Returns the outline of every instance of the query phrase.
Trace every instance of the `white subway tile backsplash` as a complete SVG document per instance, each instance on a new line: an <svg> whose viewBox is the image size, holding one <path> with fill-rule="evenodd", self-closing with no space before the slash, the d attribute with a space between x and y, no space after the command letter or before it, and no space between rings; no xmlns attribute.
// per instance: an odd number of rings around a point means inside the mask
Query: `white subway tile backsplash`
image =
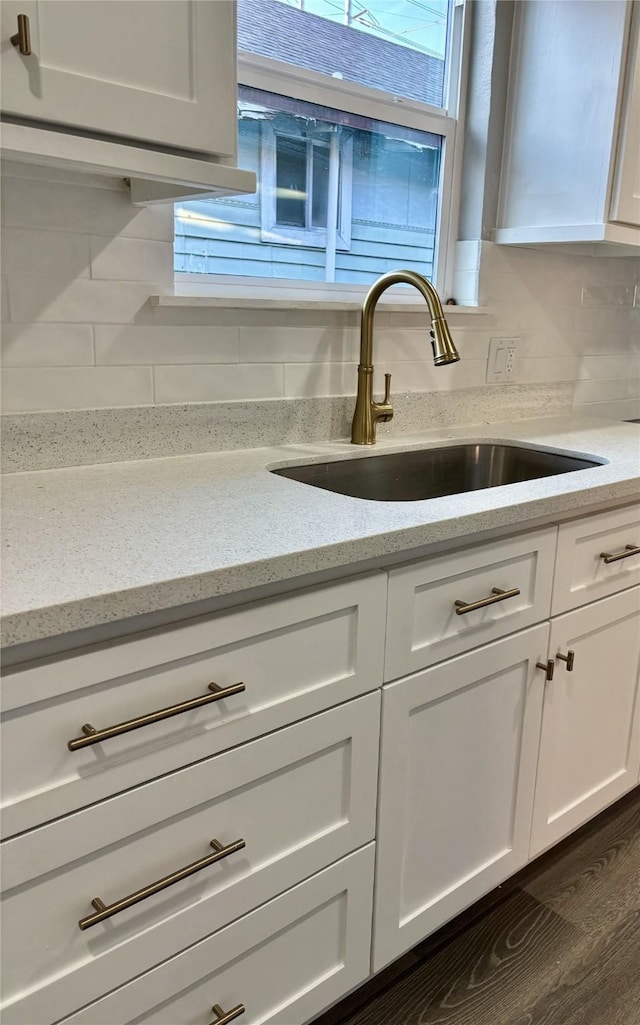
<svg viewBox="0 0 640 1025"><path fill-rule="evenodd" d="M533 333L516 332L518 339L518 346L517 353L518 359L550 357L581 357L585 350L584 334L576 332L563 332L552 328Z"/></svg>
<svg viewBox="0 0 640 1025"><path fill-rule="evenodd" d="M177 327L146 325L108 325L95 325L95 343L96 363L100 365L109 364L114 365L211 364L238 363L238 329L230 327Z"/></svg>
<svg viewBox="0 0 640 1025"><path fill-rule="evenodd" d="M90 240L91 260L91 276L95 279L109 279L123 281L151 281L159 283L171 283L173 279L173 247L171 242L148 240L124 237L92 236Z"/></svg>
<svg viewBox="0 0 640 1025"><path fill-rule="evenodd" d="M158 366L154 367L155 399L156 403L171 403L270 398L283 397L283 371L281 364L228 364L223 365L175 366Z"/></svg>
<svg viewBox="0 0 640 1025"><path fill-rule="evenodd" d="M532 358L518 359L516 369L518 383L550 382L565 381L575 381L579 376L580 357L543 357L541 358Z"/></svg>
<svg viewBox="0 0 640 1025"><path fill-rule="evenodd" d="M396 362L403 361L419 362L430 359L432 353L428 322L420 329L405 328L399 325L395 328L388 327L375 331L375 345L374 360L376 364L383 360Z"/></svg>
<svg viewBox="0 0 640 1025"><path fill-rule="evenodd" d="M284 396L293 398L304 397L352 395L356 395L357 379L357 363L312 363L308 364L294 363L284 365ZM381 376L379 381L385 380ZM382 382L379 387L384 387Z"/></svg>
<svg viewBox="0 0 640 1025"><path fill-rule="evenodd" d="M472 271L477 272L480 264L481 244L480 240L465 240L456 242L455 247L455 266L457 271Z"/></svg>
<svg viewBox="0 0 640 1025"><path fill-rule="evenodd" d="M5 275L0 276L0 319L2 323L8 321L10 316L8 297L8 281Z"/></svg>
<svg viewBox="0 0 640 1025"><path fill-rule="evenodd" d="M90 277L89 239L86 235L66 232L4 227L2 231L2 265L4 274L13 275L22 273L52 275L69 280L79 277Z"/></svg>
<svg viewBox="0 0 640 1025"><path fill-rule="evenodd" d="M120 235L169 241L173 240L173 206L169 204L140 208L132 206L125 186L118 192L102 189L46 181L36 182L22 178L6 177L2 191L3 213L3 225L8 226L30 227L37 229L53 229L90 234L103 234L114 238Z"/></svg>
<svg viewBox="0 0 640 1025"><path fill-rule="evenodd" d="M148 367L45 367L41 368L9 368L4 370L2 376L2 405L4 412L13 412L149 404L153 402L152 370Z"/></svg>
<svg viewBox="0 0 640 1025"><path fill-rule="evenodd" d="M256 326L240 326L239 331L239 361L252 363L275 362L327 363L350 361L356 359L359 342L355 329L326 326L306 327L293 327L281 326L262 327Z"/></svg>
<svg viewBox="0 0 640 1025"><path fill-rule="evenodd" d="M117 405L339 395L355 396L359 353L359 318L356 312L301 310L297 311L150 307L147 297L172 281L173 208L170 204L142 209L132 207L124 184L99 176L11 163L4 166L2 314L7 323L2 342L5 371L3 390L6 411ZM475 241L458 242L454 294L459 302L479 302L493 307L491 314L468 321L452 307L445 309L462 360L451 367L433 368L427 311L407 314L381 309L376 314L374 331L375 395L382 396L385 369L393 374L392 393L455 390L484 385L490 336L519 336L517 382L575 382L575 408L607 410L635 408L640 377L640 289L637 260L578 257L555 251L526 250ZM193 259L209 258L194 250Z"/></svg>
<svg viewBox="0 0 640 1025"><path fill-rule="evenodd" d="M584 356L580 363L578 376L580 380L615 379L624 379L630 376L637 376L640 369L637 356L621 355L606 355Z"/></svg>
<svg viewBox="0 0 640 1025"><path fill-rule="evenodd" d="M418 362L432 362L432 350L428 324L420 328L389 327L376 331L375 338L376 359L395 362L403 361ZM462 359L487 359L490 333L466 328L452 327L451 333Z"/></svg>
<svg viewBox="0 0 640 1025"><path fill-rule="evenodd" d="M93 328L88 324L7 324L3 326L1 341L2 363L6 367L33 367L90 365L94 363Z"/></svg>
<svg viewBox="0 0 640 1025"><path fill-rule="evenodd" d="M600 332L585 332L581 334L584 356L627 354L640 351L640 332L624 332L604 334Z"/></svg>
<svg viewBox="0 0 640 1025"><path fill-rule="evenodd" d="M622 336L628 339L630 334L637 333L640 327L638 320L639 316L638 311L630 307L579 307L570 309L570 329L600 334L605 350L609 339Z"/></svg>
<svg viewBox="0 0 640 1025"><path fill-rule="evenodd" d="M54 323L103 322L129 323L145 305L152 289L149 284L127 282L99 281L81 278L69 282L65 279L36 277L29 275L18 275L9 278L9 301L12 321L17 323L44 322Z"/></svg>
<svg viewBox="0 0 640 1025"><path fill-rule="evenodd" d="M479 300L478 287L478 277L476 271L472 270L464 270L458 269L454 272L453 281L453 286L451 295L459 305L477 305Z"/></svg>
<svg viewBox="0 0 640 1025"><path fill-rule="evenodd" d="M492 333L485 331L478 331L468 328L457 328L453 327L451 332L455 344L460 354L462 360L470 359L475 360L480 359L485 360L488 358L489 344Z"/></svg>
<svg viewBox="0 0 640 1025"><path fill-rule="evenodd" d="M58 183L79 188L99 188L120 193L127 192L126 187L123 181L112 176L96 174L89 174L84 171L74 171L62 166L27 164L12 160L2 159L2 173L3 179L16 178L23 181L28 180L39 183L45 182Z"/></svg>
<svg viewBox="0 0 640 1025"><path fill-rule="evenodd" d="M417 362L384 362L379 365L381 384L383 373L392 373L391 391L397 393L431 391L451 391L485 384L486 378L486 360L466 360L447 366L435 367L432 360Z"/></svg>
<svg viewBox="0 0 640 1025"><path fill-rule="evenodd" d="M589 307L633 307L634 286L611 282L600 284L583 285L581 297L581 305Z"/></svg>
<svg viewBox="0 0 640 1025"><path fill-rule="evenodd" d="M577 382L574 394L574 405L585 403L601 402L615 400L637 398L640 393L640 388L637 380L615 380L599 379L597 380L586 380Z"/></svg>

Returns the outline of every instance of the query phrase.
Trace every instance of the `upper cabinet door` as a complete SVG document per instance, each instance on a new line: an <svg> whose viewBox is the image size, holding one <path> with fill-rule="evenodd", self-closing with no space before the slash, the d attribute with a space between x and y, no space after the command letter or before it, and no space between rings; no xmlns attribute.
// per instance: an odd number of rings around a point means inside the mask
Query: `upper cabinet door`
<svg viewBox="0 0 640 1025"><path fill-rule="evenodd" d="M234 157L236 152L236 33L234 0L22 0L6 0L1 4L2 62L2 109L7 114L73 127L94 133L123 136L156 144ZM17 31L19 13L29 19L31 55L25 55L9 41Z"/></svg>
<svg viewBox="0 0 640 1025"><path fill-rule="evenodd" d="M624 100L620 128L611 213L611 220L632 225L640 225L640 5L635 9L627 63L627 69Z"/></svg>

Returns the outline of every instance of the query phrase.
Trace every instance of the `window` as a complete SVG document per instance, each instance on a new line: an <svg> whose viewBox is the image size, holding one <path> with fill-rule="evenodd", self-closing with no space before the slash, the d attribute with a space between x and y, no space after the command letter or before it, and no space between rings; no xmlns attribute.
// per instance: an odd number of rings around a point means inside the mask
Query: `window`
<svg viewBox="0 0 640 1025"><path fill-rule="evenodd" d="M418 270L444 288L447 243L453 231L452 204L464 11L461 0L291 0L238 0L239 66L239 165L257 173L259 190L252 196L183 203L176 208L175 270L180 273L266 279L365 286L385 271L400 267Z"/></svg>
<svg viewBox="0 0 640 1025"><path fill-rule="evenodd" d="M263 124L261 142L260 181L262 185L261 218L261 242L327 249L327 224L335 225L336 236L332 243L342 250L349 250L351 241L351 206L353 137L338 125L327 124L318 126L315 119L302 116L280 115L274 113L274 119Z"/></svg>

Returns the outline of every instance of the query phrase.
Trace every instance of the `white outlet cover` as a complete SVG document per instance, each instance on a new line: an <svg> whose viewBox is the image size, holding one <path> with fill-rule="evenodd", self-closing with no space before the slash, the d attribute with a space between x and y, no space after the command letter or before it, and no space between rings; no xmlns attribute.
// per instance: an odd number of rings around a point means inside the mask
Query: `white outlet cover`
<svg viewBox="0 0 640 1025"><path fill-rule="evenodd" d="M516 380L516 360L519 337L495 337L490 339L489 354L487 363L486 382L491 383L508 383Z"/></svg>

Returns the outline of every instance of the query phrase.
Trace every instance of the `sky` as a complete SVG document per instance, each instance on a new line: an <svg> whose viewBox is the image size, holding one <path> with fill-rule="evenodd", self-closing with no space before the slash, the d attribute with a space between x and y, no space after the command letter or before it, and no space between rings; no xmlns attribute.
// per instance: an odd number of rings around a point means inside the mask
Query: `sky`
<svg viewBox="0 0 640 1025"><path fill-rule="evenodd" d="M342 24L349 24L353 27L396 43L444 57L446 41L447 0L281 0L279 1Z"/></svg>

